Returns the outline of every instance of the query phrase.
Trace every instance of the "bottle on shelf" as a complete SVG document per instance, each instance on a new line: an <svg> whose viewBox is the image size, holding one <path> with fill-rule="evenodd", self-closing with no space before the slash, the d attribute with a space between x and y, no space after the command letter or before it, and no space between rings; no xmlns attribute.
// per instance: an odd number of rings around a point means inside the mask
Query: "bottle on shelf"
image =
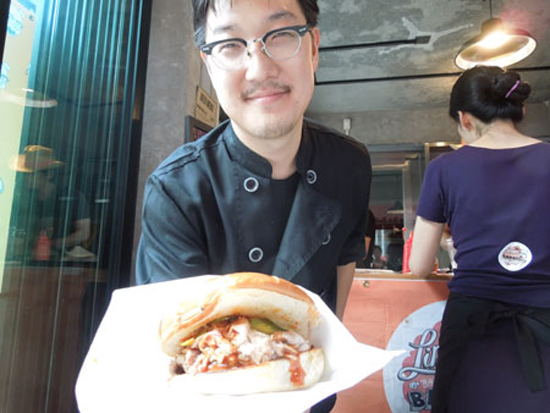
<svg viewBox="0 0 550 413"><path fill-rule="evenodd" d="M404 243L403 250L403 263L402 272L403 274L408 273L410 273L409 262L412 245L413 239L413 231L410 231L409 236L405 241ZM404 226L403 230L403 234L407 233L406 232L406 228Z"/></svg>
<svg viewBox="0 0 550 413"><path fill-rule="evenodd" d="M45 261L50 259L51 253L51 240L49 236L47 230L42 230L37 240L34 251L34 259L38 261Z"/></svg>

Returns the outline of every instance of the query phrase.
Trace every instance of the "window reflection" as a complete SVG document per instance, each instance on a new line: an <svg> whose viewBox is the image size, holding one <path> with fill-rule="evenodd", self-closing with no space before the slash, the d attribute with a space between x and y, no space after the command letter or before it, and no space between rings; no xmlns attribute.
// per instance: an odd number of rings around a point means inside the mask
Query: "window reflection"
<svg viewBox="0 0 550 413"><path fill-rule="evenodd" d="M122 266L125 215L136 199L129 197L130 163L133 124L141 125L140 110L132 111L142 97L136 88L142 3L128 0L95 0L91 2L11 0L0 78L0 122L2 129L0 156L0 358L0 410L12 413L77 411L74 388L79 370L114 288L129 285L129 270Z"/></svg>
<svg viewBox="0 0 550 413"><path fill-rule="evenodd" d="M25 262L55 260L94 260L96 255L85 247L90 247L91 227L91 219L89 203L77 189L71 187L64 172L65 163L58 160L53 149L40 145L29 145L16 159L15 170L20 173L16 182L16 197L19 207L13 220L14 246L8 259Z"/></svg>

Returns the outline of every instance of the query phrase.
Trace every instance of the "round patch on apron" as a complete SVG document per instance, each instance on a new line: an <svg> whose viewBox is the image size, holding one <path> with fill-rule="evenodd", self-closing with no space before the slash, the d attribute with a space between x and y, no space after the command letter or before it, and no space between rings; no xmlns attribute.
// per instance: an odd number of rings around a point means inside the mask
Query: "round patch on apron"
<svg viewBox="0 0 550 413"><path fill-rule="evenodd" d="M521 243L517 242L511 242L504 247L500 252L498 256L498 260L501 266L507 270L513 272L518 271L524 268L531 263L532 259L532 254L529 248L525 245Z"/></svg>

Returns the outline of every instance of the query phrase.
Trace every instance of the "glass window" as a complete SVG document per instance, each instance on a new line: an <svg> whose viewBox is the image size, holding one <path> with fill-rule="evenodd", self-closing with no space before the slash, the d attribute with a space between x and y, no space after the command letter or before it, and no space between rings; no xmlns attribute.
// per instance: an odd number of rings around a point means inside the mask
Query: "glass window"
<svg viewBox="0 0 550 413"><path fill-rule="evenodd" d="M373 250L373 268L392 270L398 272L402 271L403 245L414 225L415 214L421 187L424 165L425 150L424 145L373 145L369 146L373 168L373 174L371 187L370 208L374 215L376 229Z"/></svg>
<svg viewBox="0 0 550 413"><path fill-rule="evenodd" d="M427 165L430 161L443 154L454 150L460 146L444 142L415 145L410 144L376 145L369 146L373 168L373 173L371 189L370 208L375 217L376 230L373 251L373 258L378 262L371 267L379 269L386 269L398 272L402 271L404 242L409 236L414 227L424 172ZM440 249L437 256L439 268L443 271L451 267L448 255L444 250Z"/></svg>
<svg viewBox="0 0 550 413"><path fill-rule="evenodd" d="M112 289L129 284L129 265L133 231L124 222L133 222L134 197L132 168L137 166L136 126L141 122L139 81L142 67L138 58L143 2L120 0L73 1L69 0L11 0L9 7L1 65L0 90L0 122L2 133L0 141L0 410L8 412L72 412L77 410L74 395L74 386L81 364L104 312Z"/></svg>

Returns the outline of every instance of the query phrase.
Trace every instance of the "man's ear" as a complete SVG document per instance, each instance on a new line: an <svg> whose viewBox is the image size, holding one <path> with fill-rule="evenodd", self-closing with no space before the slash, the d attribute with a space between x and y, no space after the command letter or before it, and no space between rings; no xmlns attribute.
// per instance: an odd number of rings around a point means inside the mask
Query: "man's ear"
<svg viewBox="0 0 550 413"><path fill-rule="evenodd" d="M210 67L209 62L207 59L207 55L203 52L201 51L199 52L202 60L205 66L210 77L211 79L212 77L212 75Z"/></svg>
<svg viewBox="0 0 550 413"><path fill-rule="evenodd" d="M318 67L319 57L320 34L318 27L317 29L317 27L313 27L310 31L310 32L312 36L312 53L313 65L315 71Z"/></svg>

